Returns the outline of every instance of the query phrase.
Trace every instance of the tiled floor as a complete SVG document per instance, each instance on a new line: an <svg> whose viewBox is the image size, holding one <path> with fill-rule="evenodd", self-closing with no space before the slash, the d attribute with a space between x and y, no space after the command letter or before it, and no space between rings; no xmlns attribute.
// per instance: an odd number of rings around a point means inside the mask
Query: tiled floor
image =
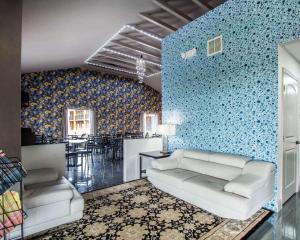
<svg viewBox="0 0 300 240"><path fill-rule="evenodd" d="M274 214L271 218L260 226L248 239L253 240L300 240L300 194L296 194L284 205L282 210L278 214Z"/></svg>
<svg viewBox="0 0 300 240"><path fill-rule="evenodd" d="M68 168L65 175L68 180L77 188L79 192L83 193L116 185L123 183L123 165L121 160L112 161L112 157L99 154L94 154L93 159L94 157L94 164L92 164L91 158L83 159L83 166L77 167L70 167L68 171ZM88 161L87 164L85 164L85 161Z"/></svg>

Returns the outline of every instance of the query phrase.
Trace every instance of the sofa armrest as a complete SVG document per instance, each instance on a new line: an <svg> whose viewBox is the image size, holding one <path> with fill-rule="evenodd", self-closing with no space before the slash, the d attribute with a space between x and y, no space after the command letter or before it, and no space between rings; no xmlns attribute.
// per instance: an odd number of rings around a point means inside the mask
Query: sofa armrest
<svg viewBox="0 0 300 240"><path fill-rule="evenodd" d="M223 189L227 192L234 193L241 196L251 199L255 194L255 192L266 185L267 183L266 179L263 178L259 176L252 174L242 174L226 184Z"/></svg>
<svg viewBox="0 0 300 240"><path fill-rule="evenodd" d="M152 161L152 167L155 169L161 170L165 170L174 169L178 167L177 160L171 157L166 157L168 158L164 158L155 160Z"/></svg>
<svg viewBox="0 0 300 240"><path fill-rule="evenodd" d="M250 161L245 164L245 165L242 172L243 176L245 174L250 174L258 176L262 178L267 179L269 178L272 173L273 175L275 170L275 166L273 163L264 161Z"/></svg>

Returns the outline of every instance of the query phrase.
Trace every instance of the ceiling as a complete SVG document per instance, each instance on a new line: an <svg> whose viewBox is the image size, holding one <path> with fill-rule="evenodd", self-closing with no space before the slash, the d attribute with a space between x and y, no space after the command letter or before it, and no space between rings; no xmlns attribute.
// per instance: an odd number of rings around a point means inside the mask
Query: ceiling
<svg viewBox="0 0 300 240"><path fill-rule="evenodd" d="M285 49L300 63L300 39L298 39L293 41L292 41L288 43L284 44Z"/></svg>
<svg viewBox="0 0 300 240"><path fill-rule="evenodd" d="M161 59L160 45L159 41L133 29L126 29L112 39L111 37L125 25L129 25L156 36L162 38L196 18L211 10L226 0L50 0L23 0L22 53L22 73L72 67L83 66L111 73L117 73L136 78L135 74L127 73L136 71L134 59L129 59L111 52L104 51L98 48L106 43L105 47L138 58L142 53L147 65L147 75L152 76L145 79L145 83L157 90L161 91L160 63ZM110 39L113 41L106 42Z"/></svg>

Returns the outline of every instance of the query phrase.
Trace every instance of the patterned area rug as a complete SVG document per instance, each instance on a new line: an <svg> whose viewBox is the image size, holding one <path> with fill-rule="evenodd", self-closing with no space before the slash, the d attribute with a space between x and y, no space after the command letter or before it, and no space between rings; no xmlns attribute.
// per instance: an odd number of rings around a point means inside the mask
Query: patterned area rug
<svg viewBox="0 0 300 240"><path fill-rule="evenodd" d="M132 240L152 239L169 240L190 240L197 239L201 240L208 239L219 240L242 239L246 237L257 225L261 223L270 215L270 211L263 209L258 212L252 217L245 221L239 221L221 218L211 214L197 207L170 195L155 188L151 183L145 180L136 181L105 189L85 194L84 193L85 205L84 217L75 223L64 225L49 231L42 236L32 238L41 240L58 239L70 240L103 239Z"/></svg>

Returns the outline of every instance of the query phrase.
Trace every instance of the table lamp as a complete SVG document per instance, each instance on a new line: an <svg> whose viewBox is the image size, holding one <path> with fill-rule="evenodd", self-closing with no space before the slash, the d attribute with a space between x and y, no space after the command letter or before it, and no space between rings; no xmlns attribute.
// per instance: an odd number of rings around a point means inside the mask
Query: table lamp
<svg viewBox="0 0 300 240"><path fill-rule="evenodd" d="M163 151L160 152L162 153L168 153L168 136L175 136L176 134L176 125L174 124L162 124L157 126L157 133L162 135L163 137Z"/></svg>

